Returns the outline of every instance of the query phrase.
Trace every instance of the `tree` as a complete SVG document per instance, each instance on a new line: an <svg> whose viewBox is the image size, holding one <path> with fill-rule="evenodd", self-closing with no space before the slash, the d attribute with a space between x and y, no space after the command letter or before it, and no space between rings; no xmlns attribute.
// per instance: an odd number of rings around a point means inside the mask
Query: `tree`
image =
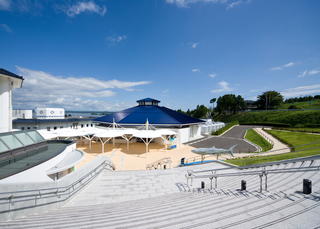
<svg viewBox="0 0 320 229"><path fill-rule="evenodd" d="M191 112L191 116L195 118L207 118L209 110L206 106L202 105L197 105L196 109Z"/></svg>
<svg viewBox="0 0 320 229"><path fill-rule="evenodd" d="M259 109L274 109L278 107L283 101L283 97L279 92L275 91L268 91L258 96L257 104Z"/></svg>
<svg viewBox="0 0 320 229"><path fill-rule="evenodd" d="M214 104L215 103L217 99L216 98L212 98L210 101L211 104Z"/></svg>
<svg viewBox="0 0 320 229"><path fill-rule="evenodd" d="M233 94L227 94L223 96L218 98L217 103L216 109L219 113L234 114L240 111L245 110L246 106L246 105L243 98L239 95L237 96Z"/></svg>

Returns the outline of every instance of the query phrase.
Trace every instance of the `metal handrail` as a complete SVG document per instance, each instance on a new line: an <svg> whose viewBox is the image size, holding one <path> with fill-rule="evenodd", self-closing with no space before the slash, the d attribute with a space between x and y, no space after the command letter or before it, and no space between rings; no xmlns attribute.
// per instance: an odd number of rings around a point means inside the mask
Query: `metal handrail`
<svg viewBox="0 0 320 229"><path fill-rule="evenodd" d="M4 192L0 192L0 195L4 195L9 194L11 195L8 197L0 197L0 200L12 198L13 195L16 194L31 192L37 192L36 194L22 195L16 196L16 198L20 198L34 196L39 196L39 192L41 195L41 191L48 191L53 190L56 192L52 192L56 194L63 192L62 193L68 190L76 185L76 184L81 183L81 182L92 174L96 172L102 165L106 166L107 165L111 166L113 169L113 165L104 161L102 162L92 170L77 180L71 184L69 185L51 188L47 188L30 190L14 191ZM58 191L62 189L65 189L62 191ZM2 203L0 202L0 204L4 204ZM48 194L50 193L45 193Z"/></svg>
<svg viewBox="0 0 320 229"><path fill-rule="evenodd" d="M283 173L298 172L315 171L320 170L320 165L318 166L314 166L298 168L289 168L277 169L273 169L269 170L265 169L260 170L243 172L237 173L230 173L216 174L200 175L201 176L190 175L194 178L205 178L218 177L237 176L260 175L258 174L274 174Z"/></svg>
<svg viewBox="0 0 320 229"><path fill-rule="evenodd" d="M292 173L301 172L305 172L320 171L320 165L318 166L313 166L297 168L289 168L275 169L271 169L267 170L266 167L262 167L262 169L260 170L243 172L239 172L227 173L217 174L216 172L212 171L211 170L212 174L204 175L195 175L190 171L188 171L186 176L187 180L187 185L189 185L189 179L191 179L191 185L192 187L193 179L205 178L209 178L210 180L210 185L212 190L213 184L213 179L215 179L215 188L217 188L217 181L218 177L247 176L251 176L258 175L260 179L260 192L262 192L262 182L263 184L262 178L265 177L265 190L266 192L268 188L267 181L267 175L270 174Z"/></svg>
<svg viewBox="0 0 320 229"><path fill-rule="evenodd" d="M171 158L167 157L160 159L154 162L147 164L146 167L147 169L150 168L160 165L165 164L171 164L172 162Z"/></svg>
<svg viewBox="0 0 320 229"><path fill-rule="evenodd" d="M192 171L194 170L189 170L189 172L196 173L213 172L219 170L225 170L232 169L236 168L241 169L251 168L253 166L235 167L237 166L231 168L227 168L213 169L204 170ZM267 153L280 151L286 149L290 149L299 148L305 146L314 145L317 143L313 142L309 144L304 144L293 147L289 147L275 150L271 151L267 151L269 152ZM294 151L294 153L308 151L306 150L320 149L320 147L309 147L311 148L306 148L302 150ZM282 161L278 162L270 162L271 164L275 164L286 163L285 161ZM288 160L293 160L297 159L297 161L307 160L304 158L296 158L294 159L290 159ZM266 165L264 164L257 164L257 165L253 167L262 167ZM259 155L259 153L255 153L254 156ZM318 145L320 142L318 141L317 142ZM318 155L313 155L316 156ZM264 156L266 156L265 154Z"/></svg>

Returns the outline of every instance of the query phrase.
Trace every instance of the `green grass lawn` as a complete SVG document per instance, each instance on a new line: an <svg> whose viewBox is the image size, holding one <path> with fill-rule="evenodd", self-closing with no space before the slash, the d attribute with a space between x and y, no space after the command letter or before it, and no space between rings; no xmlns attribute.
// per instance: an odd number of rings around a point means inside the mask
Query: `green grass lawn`
<svg viewBox="0 0 320 229"><path fill-rule="evenodd" d="M320 128L286 128L278 127L274 127L271 129L278 130L284 130L291 131L300 132L315 133L320 133Z"/></svg>
<svg viewBox="0 0 320 229"><path fill-rule="evenodd" d="M276 130L268 130L267 132L271 134L278 139L283 142L293 147L294 147L293 152L278 155L264 156L256 156L238 159L234 159L226 160L226 162L236 165L240 166L244 166L263 163L290 159L309 156L316 155L320 155L320 135L310 134L298 132L291 132ZM313 143L315 142L317 143L312 145L306 146L300 146L306 144Z"/></svg>
<svg viewBox="0 0 320 229"><path fill-rule="evenodd" d="M293 105L301 109L319 109L320 107L320 100L318 99L314 99L316 100L308 101L300 102L288 103L284 103L280 105L279 109L288 109L289 106Z"/></svg>
<svg viewBox="0 0 320 229"><path fill-rule="evenodd" d="M252 129L248 129L250 130L247 130L245 138L249 141L261 147L263 153L271 149L272 147L273 146L260 135L254 130Z"/></svg>

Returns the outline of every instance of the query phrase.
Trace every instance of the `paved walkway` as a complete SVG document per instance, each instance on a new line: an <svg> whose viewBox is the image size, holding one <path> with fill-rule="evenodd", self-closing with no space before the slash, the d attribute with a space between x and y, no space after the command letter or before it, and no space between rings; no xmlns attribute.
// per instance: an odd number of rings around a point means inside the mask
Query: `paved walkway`
<svg viewBox="0 0 320 229"><path fill-rule="evenodd" d="M290 150L287 145L281 142L265 131L261 128L255 128L253 129L268 141L272 143L273 144L273 148L267 152L263 153L258 154L260 155L272 155L286 153L290 152Z"/></svg>
<svg viewBox="0 0 320 229"><path fill-rule="evenodd" d="M233 145L237 145L237 146L234 151L234 152L239 153L256 152L257 148L253 145L249 143L244 140L244 137L246 130L256 127L257 126L234 126L234 127L220 136L211 136L205 139L200 140L189 144L193 147L200 148L209 148L214 146L214 147L227 149L233 146Z"/></svg>

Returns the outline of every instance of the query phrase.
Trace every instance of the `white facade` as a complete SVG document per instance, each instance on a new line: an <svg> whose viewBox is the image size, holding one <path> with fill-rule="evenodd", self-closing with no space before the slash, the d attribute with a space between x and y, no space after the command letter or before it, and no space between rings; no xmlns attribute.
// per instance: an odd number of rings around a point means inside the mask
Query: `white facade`
<svg viewBox="0 0 320 229"><path fill-rule="evenodd" d="M214 132L224 127L225 125L225 123L221 122L215 122L210 119L207 119L205 124L201 125L201 134L206 135L211 135L213 131Z"/></svg>
<svg viewBox="0 0 320 229"><path fill-rule="evenodd" d="M12 130L12 92L13 88L20 88L22 85L22 79L15 78L7 75L3 74L0 73L0 133L3 132L7 132Z"/></svg>
<svg viewBox="0 0 320 229"><path fill-rule="evenodd" d="M79 118L75 119L66 119L60 120L54 119L36 120L38 119L26 120L15 120L13 123L13 127L14 129L25 130L42 130L53 131L59 129L80 129L88 127L94 127L95 125L92 120L88 119L82 119Z"/></svg>
<svg viewBox="0 0 320 229"><path fill-rule="evenodd" d="M65 110L62 108L38 108L38 107L34 109L34 114L35 118L40 119L61 119L65 118Z"/></svg>
<svg viewBox="0 0 320 229"><path fill-rule="evenodd" d="M177 143L180 144L184 143L204 137L201 134L201 126L199 125L191 125L191 126L174 129L170 129L172 130L176 132L177 132Z"/></svg>
<svg viewBox="0 0 320 229"><path fill-rule="evenodd" d="M12 113L13 119L32 119L33 117L33 111L31 110L24 110L18 109L20 110L13 110Z"/></svg>

